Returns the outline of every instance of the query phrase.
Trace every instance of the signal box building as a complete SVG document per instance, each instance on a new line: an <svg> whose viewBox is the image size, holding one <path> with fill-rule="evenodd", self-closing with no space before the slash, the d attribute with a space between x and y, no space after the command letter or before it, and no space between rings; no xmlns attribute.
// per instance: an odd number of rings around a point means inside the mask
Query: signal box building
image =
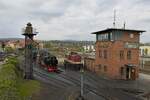
<svg viewBox="0 0 150 100"><path fill-rule="evenodd" d="M134 80L138 78L139 68L139 53L140 55L139 47L140 33L144 32L146 31L138 30L123 29L113 28L109 28L104 30L92 33L92 34L96 34L96 50L95 65L96 73L104 74L105 75L111 78L116 79L129 79Z"/></svg>

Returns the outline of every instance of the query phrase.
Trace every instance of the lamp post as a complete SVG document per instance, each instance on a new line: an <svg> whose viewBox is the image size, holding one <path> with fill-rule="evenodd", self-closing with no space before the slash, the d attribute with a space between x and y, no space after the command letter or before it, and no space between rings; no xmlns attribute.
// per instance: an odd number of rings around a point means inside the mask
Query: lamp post
<svg viewBox="0 0 150 100"><path fill-rule="evenodd" d="M33 28L31 23L28 23L22 35L26 36L25 37L25 68L24 73L25 71L24 75L25 73L24 78L27 79L33 79L33 66L32 51L33 47L32 42L33 44L33 38L36 34L33 32Z"/></svg>

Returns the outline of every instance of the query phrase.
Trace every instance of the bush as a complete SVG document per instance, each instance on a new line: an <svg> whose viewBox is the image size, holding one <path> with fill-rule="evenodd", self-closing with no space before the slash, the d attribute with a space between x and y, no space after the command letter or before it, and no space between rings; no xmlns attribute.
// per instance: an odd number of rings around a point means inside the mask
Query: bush
<svg viewBox="0 0 150 100"><path fill-rule="evenodd" d="M8 58L7 63L13 64L14 66L18 66L19 62L17 58L18 57L11 57L11 56L7 58L7 60Z"/></svg>

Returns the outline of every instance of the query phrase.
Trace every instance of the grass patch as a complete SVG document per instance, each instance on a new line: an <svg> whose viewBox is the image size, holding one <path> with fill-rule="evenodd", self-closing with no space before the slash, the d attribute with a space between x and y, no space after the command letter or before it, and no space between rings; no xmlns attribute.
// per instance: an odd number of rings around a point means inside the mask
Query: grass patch
<svg viewBox="0 0 150 100"><path fill-rule="evenodd" d="M40 83L38 81L32 80L23 80L23 84L20 84L19 87L19 92L22 97L25 97L30 96L35 93L39 92L40 88Z"/></svg>
<svg viewBox="0 0 150 100"><path fill-rule="evenodd" d="M40 89L40 83L38 81L34 80L24 80L19 69L15 66L18 66L19 62L18 64L18 59L15 57L8 57L5 64L2 65L0 71L0 100L10 100L6 98L16 98L14 99L9 99L12 100L26 100L25 98L31 97L34 93L37 93Z"/></svg>

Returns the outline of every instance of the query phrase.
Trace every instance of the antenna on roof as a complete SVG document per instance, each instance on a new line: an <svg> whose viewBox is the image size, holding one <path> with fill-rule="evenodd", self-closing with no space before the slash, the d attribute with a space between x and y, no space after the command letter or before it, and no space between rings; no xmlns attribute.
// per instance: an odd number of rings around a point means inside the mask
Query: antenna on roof
<svg viewBox="0 0 150 100"><path fill-rule="evenodd" d="M126 26L126 22L124 21L123 28L124 30Z"/></svg>
<svg viewBox="0 0 150 100"><path fill-rule="evenodd" d="M114 19L113 26L115 29L116 19L116 10L114 10Z"/></svg>

